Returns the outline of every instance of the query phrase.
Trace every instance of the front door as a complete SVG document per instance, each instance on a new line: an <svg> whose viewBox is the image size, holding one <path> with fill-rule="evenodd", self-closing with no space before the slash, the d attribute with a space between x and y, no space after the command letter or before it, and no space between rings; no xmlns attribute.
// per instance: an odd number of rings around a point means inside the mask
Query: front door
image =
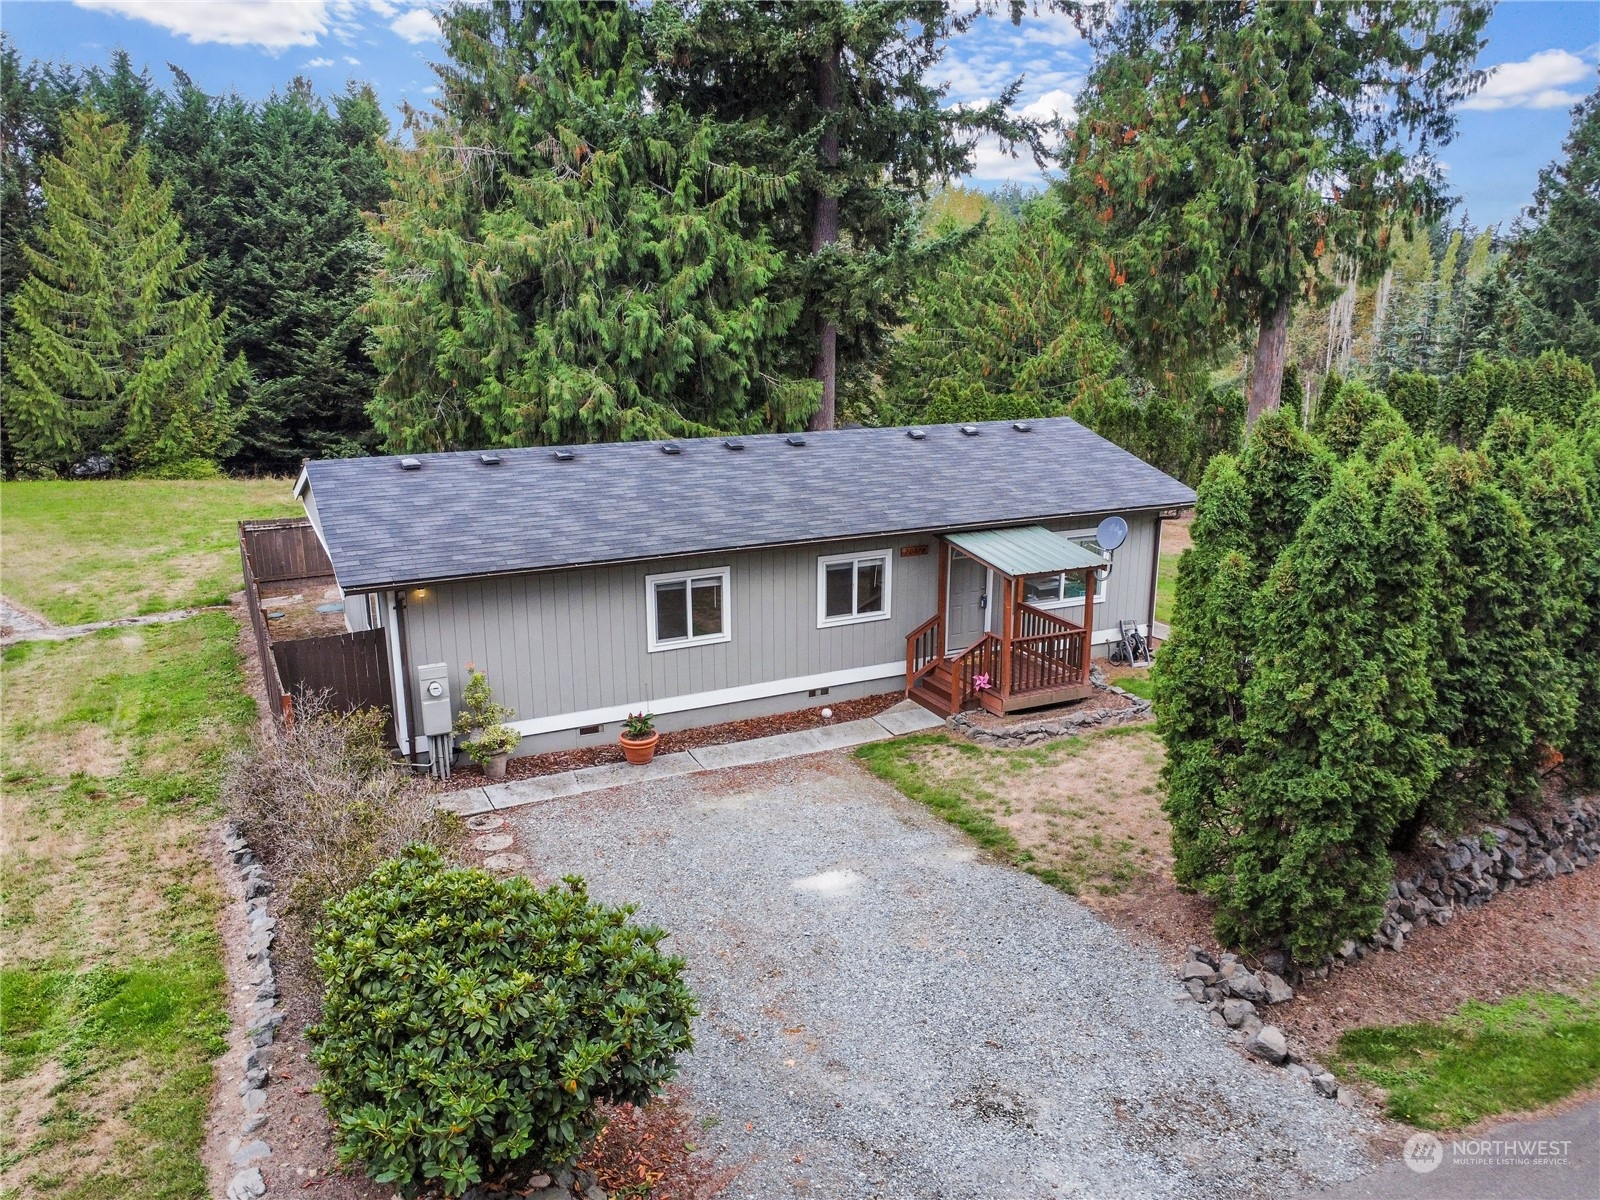
<svg viewBox="0 0 1600 1200"><path fill-rule="evenodd" d="M970 646L987 628L987 598L989 579L988 568L952 548L949 576L947 654L956 654Z"/></svg>

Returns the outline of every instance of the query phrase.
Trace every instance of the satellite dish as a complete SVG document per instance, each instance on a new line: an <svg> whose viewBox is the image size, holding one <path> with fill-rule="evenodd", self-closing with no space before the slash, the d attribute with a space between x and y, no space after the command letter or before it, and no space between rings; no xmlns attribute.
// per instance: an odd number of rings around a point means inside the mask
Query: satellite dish
<svg viewBox="0 0 1600 1200"><path fill-rule="evenodd" d="M1099 523L1096 532L1096 541L1105 552L1113 552L1125 542L1128 532L1127 522L1119 516L1109 516Z"/></svg>

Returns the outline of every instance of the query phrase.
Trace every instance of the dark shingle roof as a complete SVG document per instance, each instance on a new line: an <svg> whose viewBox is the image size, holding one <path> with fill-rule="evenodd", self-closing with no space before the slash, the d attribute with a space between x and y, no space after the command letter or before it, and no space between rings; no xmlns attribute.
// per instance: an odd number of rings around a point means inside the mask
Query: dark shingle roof
<svg viewBox="0 0 1600 1200"><path fill-rule="evenodd" d="M1068 418L1032 420L1029 433L1002 422L981 423L974 437L951 425L928 426L919 441L902 428L849 429L804 434L804 446L792 446L784 434L742 437L742 451L729 450L720 438L681 441L678 455L664 453L660 442L577 446L564 462L550 448L499 450L499 466L484 465L477 452L420 454L421 469L403 470L397 457L311 461L305 466L321 527L341 587L356 591L469 577L896 533L1016 524L1067 516L1188 506L1195 492Z"/></svg>

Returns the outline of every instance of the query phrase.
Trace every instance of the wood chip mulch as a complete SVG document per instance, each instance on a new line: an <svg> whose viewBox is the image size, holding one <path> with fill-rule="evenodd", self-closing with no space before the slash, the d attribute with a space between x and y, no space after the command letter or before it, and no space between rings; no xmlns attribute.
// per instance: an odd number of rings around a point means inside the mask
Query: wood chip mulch
<svg viewBox="0 0 1600 1200"><path fill-rule="evenodd" d="M808 709L678 731L663 733L655 753L659 755L799 731L875 716L905 699L902 690L878 695L840 701ZM507 763L506 781L531 778L624 761L621 747L614 741L605 744L514 758ZM421 785L437 791L451 791L482 786L487 782L480 768L469 764L456 768L448 781L424 780ZM822 707L831 709L831 718L822 718Z"/></svg>

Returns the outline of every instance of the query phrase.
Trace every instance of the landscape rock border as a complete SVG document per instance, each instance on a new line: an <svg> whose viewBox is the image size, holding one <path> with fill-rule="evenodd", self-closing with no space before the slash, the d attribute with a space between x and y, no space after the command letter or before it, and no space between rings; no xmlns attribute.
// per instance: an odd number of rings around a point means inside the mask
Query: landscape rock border
<svg viewBox="0 0 1600 1200"><path fill-rule="evenodd" d="M271 913L268 899L274 887L264 868L235 823L230 821L223 826L223 849L240 874L246 908L247 934L246 957L250 965L249 982L255 992L247 1010L245 1034L249 1045L243 1060L244 1075L240 1084L241 1114L238 1138L231 1142L232 1165L238 1169L226 1188L226 1200L258 1200L268 1189L260 1166L272 1156L269 1144L260 1139L247 1140L266 1123L272 1047L286 1014L278 1004L279 992L272 959L278 921Z"/></svg>
<svg viewBox="0 0 1600 1200"><path fill-rule="evenodd" d="M1431 851L1421 867L1393 882L1379 929L1361 942L1348 940L1319 966L1298 972L1296 978L1318 980L1380 948L1399 952L1414 927L1428 924L1449 925L1458 907L1477 908L1502 891L1571 873L1600 860L1600 797L1572 796L1563 807L1534 817L1514 815L1448 842L1435 832L1426 838ZM1295 991L1281 974L1296 974L1282 950L1268 950L1254 972L1234 953L1214 955L1200 946L1191 946L1178 975L1188 997L1209 1009L1211 1023L1240 1043L1247 1054L1307 1080L1319 1095L1353 1107L1357 1095L1316 1063L1299 1059L1279 1028L1263 1021L1261 1014L1273 1005L1294 999Z"/></svg>
<svg viewBox="0 0 1600 1200"><path fill-rule="evenodd" d="M1091 681L1096 688L1129 699L1131 707L1114 709L1074 707L1073 711L1055 717L995 727L980 725L966 711L949 718L949 725L957 733L979 745L998 748L1016 748L1035 745L1057 738L1077 735L1095 729L1146 720L1152 710L1152 702L1107 682L1098 663L1091 666Z"/></svg>

